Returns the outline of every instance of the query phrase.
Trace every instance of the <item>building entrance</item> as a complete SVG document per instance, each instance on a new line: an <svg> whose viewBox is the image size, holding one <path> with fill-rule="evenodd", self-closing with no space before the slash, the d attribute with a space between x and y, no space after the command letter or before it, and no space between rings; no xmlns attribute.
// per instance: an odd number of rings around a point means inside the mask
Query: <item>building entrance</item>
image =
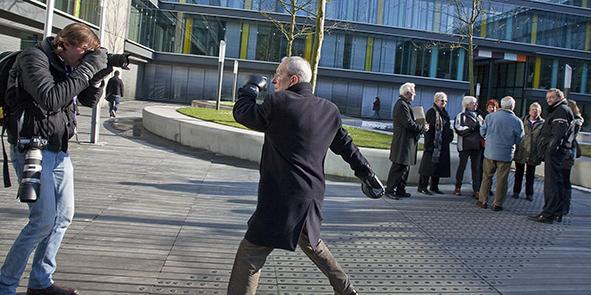
<svg viewBox="0 0 591 295"><path fill-rule="evenodd" d="M479 60L475 61L475 67L476 83L480 83L480 88L479 103L483 108L489 98L499 100L505 96L512 96L516 101L515 113L520 117L526 108L527 98L524 99L524 92L526 77L526 62L520 62L501 60L488 59L484 60Z"/></svg>

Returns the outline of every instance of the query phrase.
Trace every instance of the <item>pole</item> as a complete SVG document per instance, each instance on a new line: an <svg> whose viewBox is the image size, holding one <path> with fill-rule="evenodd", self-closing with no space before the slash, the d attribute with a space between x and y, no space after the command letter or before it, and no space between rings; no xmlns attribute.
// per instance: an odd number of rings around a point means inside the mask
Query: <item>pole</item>
<svg viewBox="0 0 591 295"><path fill-rule="evenodd" d="M54 4L55 0L47 0L46 9L46 15L44 27L44 36L49 38L52 34L53 16L54 8Z"/></svg>
<svg viewBox="0 0 591 295"><path fill-rule="evenodd" d="M236 96L237 83L238 73L238 60L234 60L233 79L234 77L233 82L232 98L232 102L235 102Z"/></svg>
<svg viewBox="0 0 591 295"><path fill-rule="evenodd" d="M102 96L94 107L93 107L92 111L91 126L90 143L97 144L99 140L100 122L100 116ZM106 13L106 9L105 0L100 0L100 13L101 17L99 29L99 40L104 43L105 31Z"/></svg>
<svg viewBox="0 0 591 295"><path fill-rule="evenodd" d="M218 67L218 86L216 106L216 110L220 111L221 107L222 84L223 80L223 71L225 55L226 45L224 40L222 40L221 39L219 48Z"/></svg>
<svg viewBox="0 0 591 295"><path fill-rule="evenodd" d="M565 66L564 85L564 94L567 99L570 92L572 79L572 68L570 65L566 64Z"/></svg>

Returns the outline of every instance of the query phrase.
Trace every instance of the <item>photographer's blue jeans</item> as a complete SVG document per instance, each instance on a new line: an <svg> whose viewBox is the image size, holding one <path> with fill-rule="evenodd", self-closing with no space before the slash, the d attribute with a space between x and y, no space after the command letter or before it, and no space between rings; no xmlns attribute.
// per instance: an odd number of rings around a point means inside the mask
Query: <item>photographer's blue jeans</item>
<svg viewBox="0 0 591 295"><path fill-rule="evenodd" d="M74 198L73 167L68 153L43 150L40 193L37 201L29 204L29 220L14 242L6 257L0 270L0 295L10 295L15 294L21 277L25 269L29 256L36 248L29 280L28 287L38 289L47 288L53 284L52 276L56 269L56 256L65 233L74 216ZM24 161L23 154L18 152L13 146L12 153L13 162L20 183Z"/></svg>

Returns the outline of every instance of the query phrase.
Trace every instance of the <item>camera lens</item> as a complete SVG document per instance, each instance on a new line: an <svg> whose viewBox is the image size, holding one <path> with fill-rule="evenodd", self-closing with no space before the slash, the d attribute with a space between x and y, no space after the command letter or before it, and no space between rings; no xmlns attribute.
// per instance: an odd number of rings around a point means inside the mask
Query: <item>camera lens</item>
<svg viewBox="0 0 591 295"><path fill-rule="evenodd" d="M42 168L42 150L35 148L33 148L26 151L24 157L24 161L25 161L20 185L18 191L18 197L21 202L30 203L34 202L38 199L40 184L40 180Z"/></svg>

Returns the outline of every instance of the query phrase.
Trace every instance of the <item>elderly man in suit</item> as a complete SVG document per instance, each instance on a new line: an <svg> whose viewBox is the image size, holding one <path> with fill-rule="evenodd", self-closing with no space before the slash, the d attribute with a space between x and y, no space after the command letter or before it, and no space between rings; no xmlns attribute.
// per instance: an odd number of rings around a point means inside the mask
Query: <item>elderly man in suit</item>
<svg viewBox="0 0 591 295"><path fill-rule="evenodd" d="M357 294L350 279L320 238L321 213L325 190L324 161L329 148L348 162L355 173L363 182L378 190L383 191L383 187L345 129L342 128L340 114L337 107L331 101L313 95L311 83L311 68L307 61L300 57L286 57L281 62L272 81L275 87L275 92L267 96L262 104L257 104L255 100L260 90L265 89L266 77L252 76L244 87L239 90L239 98L233 109L235 120L248 127L265 133L260 168L260 177L257 207L248 224L248 229L238 248L228 287L228 295L255 294L261 270L268 255L276 248L294 251L298 244L304 252L328 278L336 294Z"/></svg>
<svg viewBox="0 0 591 295"><path fill-rule="evenodd" d="M400 96L394 107L393 114L393 136L391 145L390 158L392 162L387 181L386 190L386 196L393 199L397 199L412 196L405 190L408 177L410 165L416 165L417 151L417 144L421 134L426 132L430 129L428 124L421 125L415 122L415 117L411 108L411 104L416 95L414 83L405 83L400 87L399 92Z"/></svg>

